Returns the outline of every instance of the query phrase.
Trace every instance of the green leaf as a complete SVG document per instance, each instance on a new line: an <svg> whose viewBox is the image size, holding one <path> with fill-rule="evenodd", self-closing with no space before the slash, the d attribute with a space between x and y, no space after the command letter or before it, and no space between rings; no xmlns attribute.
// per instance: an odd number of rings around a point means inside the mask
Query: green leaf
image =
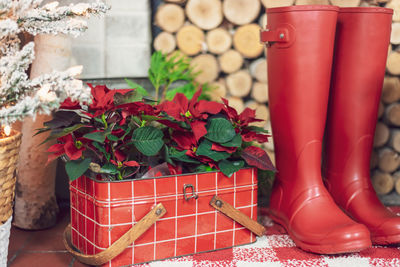
<svg viewBox="0 0 400 267"><path fill-rule="evenodd" d="M67 174L69 177L70 181L73 181L83 175L88 169L90 165L91 161L90 157L85 159L81 160L68 161L65 165L66 170Z"/></svg>
<svg viewBox="0 0 400 267"><path fill-rule="evenodd" d="M106 136L108 137L107 138L111 141L118 141L119 139L117 136L110 134Z"/></svg>
<svg viewBox="0 0 400 267"><path fill-rule="evenodd" d="M166 99L168 100L172 100L175 96L177 93L181 93L185 95L188 99L191 99L195 93L196 91L196 87L192 84L194 83L185 83L187 84L168 90L166 93Z"/></svg>
<svg viewBox="0 0 400 267"><path fill-rule="evenodd" d="M168 151L170 151L167 145L164 145L163 154L163 156L166 162L172 165L175 165L170 156L170 152Z"/></svg>
<svg viewBox="0 0 400 267"><path fill-rule="evenodd" d="M225 143L221 143L222 146L229 147L240 147L242 143L242 136L239 134L237 134L233 139Z"/></svg>
<svg viewBox="0 0 400 267"><path fill-rule="evenodd" d="M52 120L43 123L43 125L47 127L52 129L64 127L69 126L72 124L80 122L80 117L76 112L70 111L65 111L61 110L63 111L58 111L54 113L53 118Z"/></svg>
<svg viewBox="0 0 400 267"><path fill-rule="evenodd" d="M197 166L194 170L194 172L211 172L216 170L211 167L207 165L202 165L204 164Z"/></svg>
<svg viewBox="0 0 400 267"><path fill-rule="evenodd" d="M200 163L199 161L193 158L186 155L187 150L180 151L174 150L176 151L171 152L170 157L175 160L188 163L192 163L196 164Z"/></svg>
<svg viewBox="0 0 400 267"><path fill-rule="evenodd" d="M148 71L148 73L149 79L155 88L159 87L163 84L166 83L167 76L168 74L166 70L165 71L166 65L166 56L161 53L160 51L157 51L152 54L150 63L150 67Z"/></svg>
<svg viewBox="0 0 400 267"><path fill-rule="evenodd" d="M51 140L61 137L65 136L81 128L88 127L90 127L89 126L82 124L76 124L76 125L69 127L65 128L61 131L53 131L48 138L45 139L40 145L41 145Z"/></svg>
<svg viewBox="0 0 400 267"><path fill-rule="evenodd" d="M160 118L156 116L148 115L143 115L141 116L142 120L144 120L148 122L159 120Z"/></svg>
<svg viewBox="0 0 400 267"><path fill-rule="evenodd" d="M254 132L260 132L269 134L270 132L267 130L261 127L255 126L250 126L245 129L247 129Z"/></svg>
<svg viewBox="0 0 400 267"><path fill-rule="evenodd" d="M129 126L125 128L127 129L123 128L124 132L125 131L124 135L119 139L123 140L124 140L124 139L129 133L130 135L130 133L132 129L130 125L127 125Z"/></svg>
<svg viewBox="0 0 400 267"><path fill-rule="evenodd" d="M104 143L106 136L106 132L93 132L95 133L90 133L83 135L83 137L100 143Z"/></svg>
<svg viewBox="0 0 400 267"><path fill-rule="evenodd" d="M95 117L94 120L102 124L103 126L104 124L104 123L102 119L103 118L97 117Z"/></svg>
<svg viewBox="0 0 400 267"><path fill-rule="evenodd" d="M125 81L131 89L136 89L140 94L144 96L148 96L149 94L146 89L142 87L142 86L131 80L127 79L125 79Z"/></svg>
<svg viewBox="0 0 400 267"><path fill-rule="evenodd" d="M201 156L205 156L210 158L214 160L215 161L220 161L220 160L228 158L230 155L229 153L225 152L215 151L210 148L212 148L212 144L211 142L207 140L203 140L203 141L199 146L196 152L196 155Z"/></svg>
<svg viewBox="0 0 400 267"><path fill-rule="evenodd" d="M205 136L208 140L219 143L225 143L231 140L235 137L236 133L232 125L228 120L224 118L219 117L217 118L213 118L209 120L206 127L207 129L207 133Z"/></svg>
<svg viewBox="0 0 400 267"><path fill-rule="evenodd" d="M128 103L138 102L143 100L143 95L137 91L135 89L134 91L128 92L124 94L118 93L117 92L114 96L114 102L116 106L124 104L130 104Z"/></svg>
<svg viewBox="0 0 400 267"><path fill-rule="evenodd" d="M163 135L163 134L161 130L156 128L152 126L147 126L136 129L135 131L134 131L132 136L132 140L138 150L142 153L147 156L153 156L157 154L160 150L164 144L163 139L162 141Z"/></svg>
<svg viewBox="0 0 400 267"><path fill-rule="evenodd" d="M233 173L234 173L241 169L244 165L244 161L243 160L235 161L223 160L218 163L218 166L222 172L224 174L229 177L231 177Z"/></svg>
<svg viewBox="0 0 400 267"><path fill-rule="evenodd" d="M114 175L118 173L117 165L116 167L114 164L110 163L106 163L106 164L102 166L100 171L101 173L110 174Z"/></svg>
<svg viewBox="0 0 400 267"><path fill-rule="evenodd" d="M218 86L211 86L210 84L206 83L201 85L202 89L202 93L199 97L199 100L212 100L212 97L211 97L214 93L217 87Z"/></svg>
<svg viewBox="0 0 400 267"><path fill-rule="evenodd" d="M36 133L33 135L35 136L40 134L51 130L51 128L38 128L40 129L36 129Z"/></svg>
<svg viewBox="0 0 400 267"><path fill-rule="evenodd" d="M97 142L92 142L92 145L96 148L101 152L103 153L107 160L108 161L110 160L111 156L105 149L103 145Z"/></svg>

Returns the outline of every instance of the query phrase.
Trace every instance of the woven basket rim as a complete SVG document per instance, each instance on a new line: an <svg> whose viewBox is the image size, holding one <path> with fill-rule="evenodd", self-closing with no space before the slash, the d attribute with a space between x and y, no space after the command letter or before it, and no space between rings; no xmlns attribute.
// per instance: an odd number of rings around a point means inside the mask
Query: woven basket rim
<svg viewBox="0 0 400 267"><path fill-rule="evenodd" d="M0 138L0 146L6 145L13 142L21 137L22 133L18 131L14 130L12 130L10 135L6 137L2 138Z"/></svg>

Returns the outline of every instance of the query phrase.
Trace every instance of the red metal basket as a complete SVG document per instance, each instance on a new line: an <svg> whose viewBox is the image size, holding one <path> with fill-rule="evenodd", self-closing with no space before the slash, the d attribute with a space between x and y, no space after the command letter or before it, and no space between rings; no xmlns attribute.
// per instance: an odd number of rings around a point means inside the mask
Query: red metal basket
<svg viewBox="0 0 400 267"><path fill-rule="evenodd" d="M84 176L70 183L71 205L71 228L72 244L83 253L89 255L96 254L106 249L131 228L157 204L162 203L168 212L152 226L130 246L119 255L102 266L123 266L225 248L255 242L255 235L241 225L216 210L209 204L214 195L219 196L234 207L254 220L257 218L257 170L252 168L239 170L229 178L219 172L213 172L122 181L110 182L96 181Z"/></svg>

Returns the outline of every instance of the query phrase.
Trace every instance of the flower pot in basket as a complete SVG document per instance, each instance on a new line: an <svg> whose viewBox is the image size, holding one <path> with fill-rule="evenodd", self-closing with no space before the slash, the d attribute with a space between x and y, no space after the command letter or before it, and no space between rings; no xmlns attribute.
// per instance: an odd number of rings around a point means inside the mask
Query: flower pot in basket
<svg viewBox="0 0 400 267"><path fill-rule="evenodd" d="M257 201L257 169L273 170L273 165L264 151L253 142L265 143L269 137L263 128L252 126L251 122L257 122L255 111L248 108L239 114L225 101L221 103L199 99L202 91L198 90L189 101L183 93L177 93L171 101L163 101L152 105L136 91L128 89L110 90L105 86L92 86L92 103L81 106L78 102L64 101L62 110L54 114L54 119L46 124L42 131L51 131L50 137L57 138L57 143L49 148L49 160L61 157L66 159L66 171L70 179L71 205L71 226L65 230L65 244L68 250L82 262L93 265L121 266L207 251L249 243L255 240L252 232L262 236L264 228L255 221Z"/></svg>
<svg viewBox="0 0 400 267"><path fill-rule="evenodd" d="M148 229L133 242L123 249L122 253L107 262L101 262L106 266L123 266L225 248L251 243L255 241L255 236L247 227L255 226L257 230L262 233L264 228L256 223L257 214L257 170L252 168L238 170L230 179L220 172L212 172L109 182L98 181L84 176L70 183L71 205L71 237L72 245L85 255L94 255L106 250L126 233L144 217L158 204L162 204L166 212L162 217L150 224ZM233 206L235 211L249 220L241 221L245 226L230 218L210 205L217 195L217 205ZM98 257L93 256L89 264L99 264Z"/></svg>
<svg viewBox="0 0 400 267"><path fill-rule="evenodd" d="M16 169L21 141L21 133L14 131L12 131L10 136L0 138L0 266L5 266L7 262L8 247L11 224L13 209L13 204L15 192L16 174Z"/></svg>

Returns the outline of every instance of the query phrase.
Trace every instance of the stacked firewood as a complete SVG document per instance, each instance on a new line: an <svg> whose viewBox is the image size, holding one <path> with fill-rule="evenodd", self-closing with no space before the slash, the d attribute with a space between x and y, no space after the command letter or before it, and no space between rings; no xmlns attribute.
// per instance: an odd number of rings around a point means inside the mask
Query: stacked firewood
<svg viewBox="0 0 400 267"><path fill-rule="evenodd" d="M385 195L395 191L400 195L400 102L400 19L400 0L392 0L386 2L385 6L394 10L391 38L389 47L387 65L387 74L385 78L382 93L381 101L378 114L379 120L377 124L374 142L374 151L371 160L372 180L374 187L378 194Z"/></svg>
<svg viewBox="0 0 400 267"><path fill-rule="evenodd" d="M381 195L392 191L395 186L400 194L400 172L398 172L400 164L400 128L400 79L395 75L400 75L400 53L395 50L400 42L400 0L372 0L366 1L354 0L204 0L166 0L155 9L154 22L162 31L155 37L153 44L155 50L159 50L169 54L180 52L192 58L192 64L196 71L202 71L197 80L201 83L208 83L216 88L211 97L217 101L222 97L228 98L230 104L240 111L247 107L255 109L257 116L266 121L255 125L271 130L269 119L268 98L267 69L264 46L259 41L259 28L265 28L266 23L265 8L294 5L317 4L330 4L344 7L367 6L380 5L395 9L393 20L392 35L393 52L391 47L387 66L388 76L385 81L380 112L380 119L378 123L371 166L374 186ZM270 156L274 160L273 138L264 146Z"/></svg>

